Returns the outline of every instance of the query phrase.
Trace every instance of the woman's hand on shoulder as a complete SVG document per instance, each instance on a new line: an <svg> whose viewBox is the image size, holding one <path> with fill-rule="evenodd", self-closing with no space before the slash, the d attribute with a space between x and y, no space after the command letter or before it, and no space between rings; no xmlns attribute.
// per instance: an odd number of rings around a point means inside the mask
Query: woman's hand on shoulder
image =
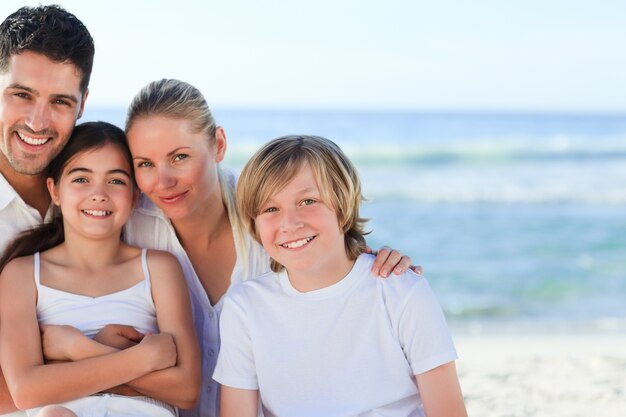
<svg viewBox="0 0 626 417"><path fill-rule="evenodd" d="M375 252L369 247L366 248L366 253L374 254L376 257L372 270L374 274L385 278L389 276L392 270L395 275L400 275L410 269L415 273L421 275L423 271L422 267L418 265L412 265L412 261L410 257L406 255L403 255L398 251L387 246L384 246Z"/></svg>

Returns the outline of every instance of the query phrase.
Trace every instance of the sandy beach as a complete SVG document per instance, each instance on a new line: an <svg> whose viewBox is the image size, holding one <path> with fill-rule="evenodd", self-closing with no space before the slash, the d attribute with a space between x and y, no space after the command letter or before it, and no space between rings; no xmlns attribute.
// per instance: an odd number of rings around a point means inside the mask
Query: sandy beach
<svg viewBox="0 0 626 417"><path fill-rule="evenodd" d="M542 334L530 335L457 335L455 340L459 356L457 365L469 415L475 417L591 417L626 417L626 335L609 334L561 335Z"/></svg>

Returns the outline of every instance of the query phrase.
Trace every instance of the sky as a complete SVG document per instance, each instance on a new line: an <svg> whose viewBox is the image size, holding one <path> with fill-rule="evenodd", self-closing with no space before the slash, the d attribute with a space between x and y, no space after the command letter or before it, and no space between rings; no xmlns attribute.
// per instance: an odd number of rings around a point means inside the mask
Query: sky
<svg viewBox="0 0 626 417"><path fill-rule="evenodd" d="M97 45L88 106L126 107L134 95L148 82L165 77L183 79L199 88L212 106L239 108L319 109L330 110L553 112L562 113L626 113L626 2L619 0L455 0L314 0L217 1L101 0L43 0L42 4L58 3L81 19L90 31ZM1 0L0 15L2 19L23 5L38 5L38 1Z"/></svg>

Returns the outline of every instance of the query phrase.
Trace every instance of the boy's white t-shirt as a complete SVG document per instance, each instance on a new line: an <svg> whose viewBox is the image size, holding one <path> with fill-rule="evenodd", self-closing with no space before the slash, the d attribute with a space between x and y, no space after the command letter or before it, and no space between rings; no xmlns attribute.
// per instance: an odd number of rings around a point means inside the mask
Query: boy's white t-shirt
<svg viewBox="0 0 626 417"><path fill-rule="evenodd" d="M259 389L266 417L279 416L423 416L423 408L414 376L456 359L457 355L441 309L425 278L410 272L388 279L375 278L371 273L374 256L363 254L357 260L350 273L336 284L316 291L300 293L290 284L287 273L268 273L234 287L228 292L224 301L220 328L222 343L214 378L223 385L243 389Z"/></svg>

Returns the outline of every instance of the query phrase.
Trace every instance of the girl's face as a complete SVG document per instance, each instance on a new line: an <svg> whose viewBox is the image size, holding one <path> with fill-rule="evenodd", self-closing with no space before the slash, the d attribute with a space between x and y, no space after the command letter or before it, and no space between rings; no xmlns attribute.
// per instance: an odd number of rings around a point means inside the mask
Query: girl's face
<svg viewBox="0 0 626 417"><path fill-rule="evenodd" d="M194 132L190 120L155 115L136 119L127 133L127 137L133 158L136 181L139 187L164 213L169 219L176 220L184 219L197 214L204 214L206 202L212 198L221 198L216 165L223 160L226 148L226 138L222 128L216 129L216 140L212 145L206 134Z"/></svg>
<svg viewBox="0 0 626 417"><path fill-rule="evenodd" d="M113 236L119 237L122 228L130 215L136 194L131 181L131 166L119 148L112 144L107 144L100 148L91 149L76 155L67 163L57 184L52 179L48 177L47 184L53 203L61 207L66 235L73 231L94 238Z"/></svg>

